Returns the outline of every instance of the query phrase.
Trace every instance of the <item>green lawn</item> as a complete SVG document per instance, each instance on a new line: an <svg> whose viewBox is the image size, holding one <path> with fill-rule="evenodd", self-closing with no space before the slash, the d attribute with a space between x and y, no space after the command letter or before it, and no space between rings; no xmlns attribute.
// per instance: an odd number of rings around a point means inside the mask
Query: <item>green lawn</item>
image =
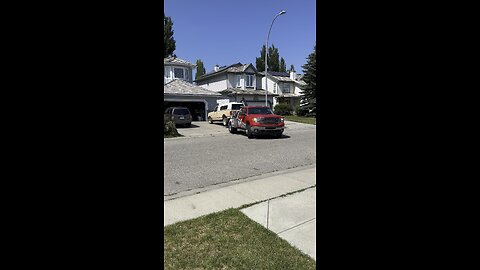
<svg viewBox="0 0 480 270"><path fill-rule="evenodd" d="M310 117L306 117L290 115L289 116L285 116L285 120L297 122L302 123L311 124L316 125L316 118Z"/></svg>
<svg viewBox="0 0 480 270"><path fill-rule="evenodd" d="M171 269L301 269L316 269L316 261L304 254L276 235L259 224L253 221L237 209L228 210L164 227L164 269Z"/></svg>

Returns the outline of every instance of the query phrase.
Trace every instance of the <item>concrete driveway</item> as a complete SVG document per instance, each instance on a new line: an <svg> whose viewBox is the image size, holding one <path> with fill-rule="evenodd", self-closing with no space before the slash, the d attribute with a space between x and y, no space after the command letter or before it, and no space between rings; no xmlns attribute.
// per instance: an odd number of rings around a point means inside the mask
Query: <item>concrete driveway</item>
<svg viewBox="0 0 480 270"><path fill-rule="evenodd" d="M168 139L173 139L189 137L202 137L211 136L213 137L230 135L228 129L220 123L215 122L212 124L210 124L206 121L194 121L189 128L179 126L177 129L180 134L185 137L170 138ZM284 134L287 134L289 130L310 129L314 129L317 127L314 125L306 124L289 121L285 121L285 130Z"/></svg>
<svg viewBox="0 0 480 270"><path fill-rule="evenodd" d="M227 128L220 123L209 124L207 121L193 121L190 127L180 127L182 126L177 127L177 131L182 135L186 137L196 137L215 136L219 136L226 135L230 134Z"/></svg>

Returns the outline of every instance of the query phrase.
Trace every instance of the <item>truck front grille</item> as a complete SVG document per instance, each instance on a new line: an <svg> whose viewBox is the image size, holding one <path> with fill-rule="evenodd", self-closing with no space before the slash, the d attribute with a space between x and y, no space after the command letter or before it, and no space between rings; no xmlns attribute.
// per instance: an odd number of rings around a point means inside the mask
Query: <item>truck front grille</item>
<svg viewBox="0 0 480 270"><path fill-rule="evenodd" d="M259 121L259 123L264 124L276 124L280 123L280 119L278 118L260 118Z"/></svg>

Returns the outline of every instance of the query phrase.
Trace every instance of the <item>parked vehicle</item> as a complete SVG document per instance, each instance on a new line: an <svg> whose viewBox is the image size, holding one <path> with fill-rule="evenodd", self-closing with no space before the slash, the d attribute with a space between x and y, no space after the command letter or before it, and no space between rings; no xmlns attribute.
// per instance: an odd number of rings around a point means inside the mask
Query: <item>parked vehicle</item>
<svg viewBox="0 0 480 270"><path fill-rule="evenodd" d="M192 120L192 116L188 108L184 107L171 107L166 109L165 114L169 116L173 123L174 121L175 125L183 125L190 128Z"/></svg>
<svg viewBox="0 0 480 270"><path fill-rule="evenodd" d="M256 135L264 134L268 135L272 135L278 138L282 136L285 126L284 121L284 117L274 114L270 108L265 106L245 106L231 118L228 124L228 128L230 133L235 133L239 130L244 130L249 139Z"/></svg>
<svg viewBox="0 0 480 270"><path fill-rule="evenodd" d="M208 121L211 125L214 121L222 121L223 125L227 127L229 120L232 116L234 112L238 111L243 105L242 103L236 102L231 102L223 105L216 106L213 112L208 113Z"/></svg>

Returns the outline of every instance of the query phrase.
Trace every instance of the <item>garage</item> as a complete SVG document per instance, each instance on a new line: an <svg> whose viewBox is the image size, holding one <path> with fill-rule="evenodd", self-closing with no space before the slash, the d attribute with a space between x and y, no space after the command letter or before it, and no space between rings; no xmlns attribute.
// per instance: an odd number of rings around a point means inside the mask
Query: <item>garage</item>
<svg viewBox="0 0 480 270"><path fill-rule="evenodd" d="M208 109L207 105L208 107L207 101L204 100L192 101L183 100L179 101L168 100L164 100L164 108L166 109L169 107L184 107L188 108L192 115L193 121L205 121L205 114Z"/></svg>
<svg viewBox="0 0 480 270"><path fill-rule="evenodd" d="M172 107L176 106L181 107L185 107L189 109L192 115L194 121L206 121L208 112L212 111L216 105L218 99L226 98L221 94L213 91L207 90L203 88L182 80L174 79L164 85L164 108Z"/></svg>

